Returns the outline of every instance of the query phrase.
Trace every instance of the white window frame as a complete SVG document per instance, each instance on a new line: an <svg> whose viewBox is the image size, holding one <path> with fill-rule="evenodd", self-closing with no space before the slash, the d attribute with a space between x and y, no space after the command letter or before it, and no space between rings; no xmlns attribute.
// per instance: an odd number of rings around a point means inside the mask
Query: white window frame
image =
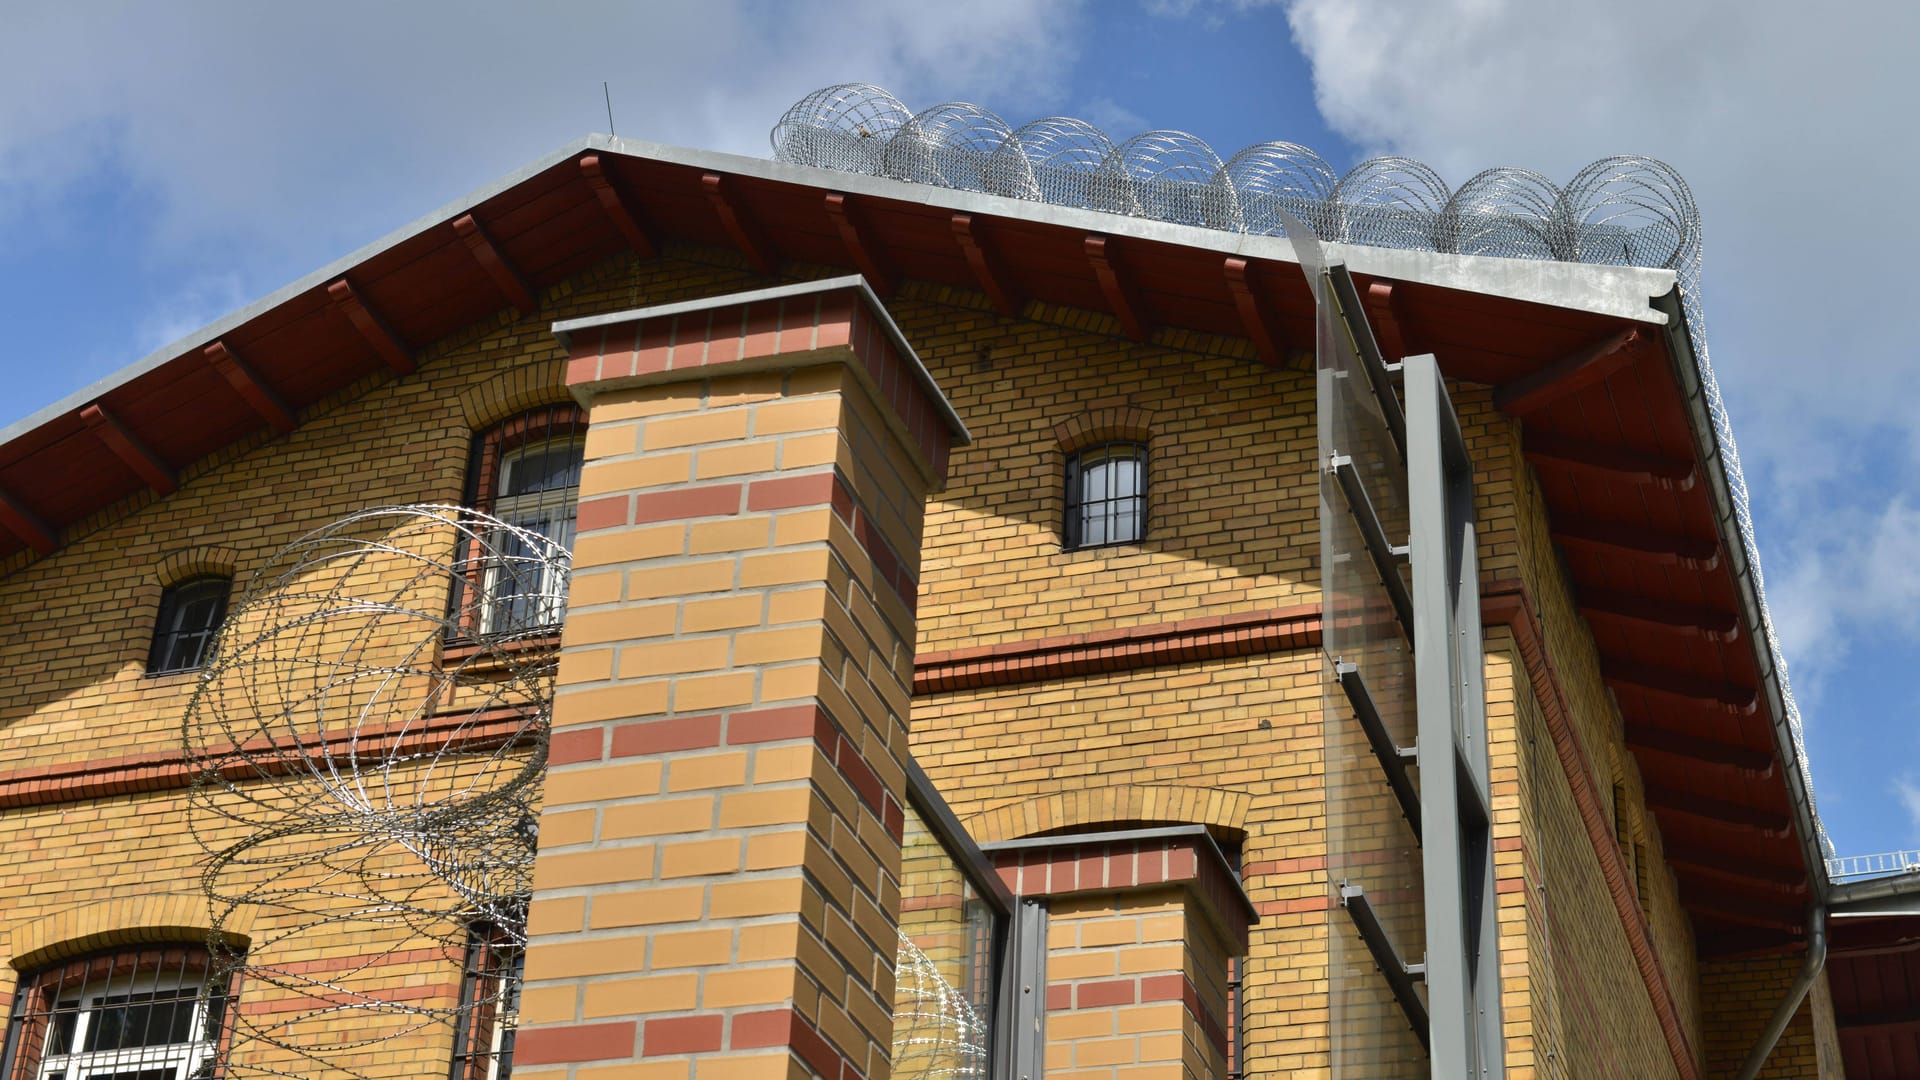
<svg viewBox="0 0 1920 1080"><path fill-rule="evenodd" d="M204 969L197 976L181 972L157 972L119 981L108 975L98 989L83 987L72 1015L76 1018L66 1054L43 1052L33 1080L117 1080L119 1076L133 1077L159 1069L171 1069L166 1080L191 1080L215 1056L217 1035L208 1039L209 980ZM195 990L188 1031L202 1036L188 1041L156 1044L113 1050L83 1051L90 1028L108 1000L137 994L188 988ZM67 1009L68 997L54 1002L52 1014L56 1016Z"/></svg>
<svg viewBox="0 0 1920 1080"><path fill-rule="evenodd" d="M506 523L547 537L565 551L570 551L574 539L579 489L577 485L510 496L497 493L509 490L513 467L529 456L550 454L556 447L571 446L584 452L584 437L576 435L560 440L530 442L502 453L496 474L491 514ZM564 577L569 559L564 557L543 567L531 593L520 590L509 596L499 596L503 581L520 576L505 560L498 560L487 568L480 614L481 636L499 635L507 607L532 594L538 607L524 628L557 628L563 620L565 604ZM519 541L503 534L492 541L496 551L519 546Z"/></svg>

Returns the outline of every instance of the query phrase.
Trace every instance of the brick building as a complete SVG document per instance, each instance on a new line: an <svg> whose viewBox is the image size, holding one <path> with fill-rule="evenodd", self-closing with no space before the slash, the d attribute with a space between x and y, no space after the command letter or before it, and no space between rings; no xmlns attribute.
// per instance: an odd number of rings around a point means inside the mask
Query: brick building
<svg viewBox="0 0 1920 1080"><path fill-rule="evenodd" d="M596 136L554 154L0 433L0 605L14 616L0 692L0 996L13 1002L4 1078L186 1077L221 1055L228 1075L499 1076L619 1077L1026 1075L1103 1077L1426 1075L1424 1009L1442 998L1381 960L1343 886L1373 873L1370 905L1409 965L1422 953L1417 844L1385 784L1356 803L1351 785L1373 767L1327 642L1343 631L1323 601L1323 478L1315 355L1327 352L1325 306L1287 241ZM1786 1000L1764 1077L1920 1076L1909 1001L1848 1013L1818 960L1830 887L1672 272L1344 246L1344 277L1387 358L1433 354L1470 463L1477 571L1465 582L1483 656L1487 895L1492 1076L1733 1077ZM455 1002L480 978L524 979L514 1012L416 1026L323 1064L286 1064L221 1033L302 999L286 985L209 979L208 933L242 953L289 949L267 910L210 916L181 731L229 597L287 543L343 514L384 504L465 504L549 531L558 506L574 550L564 632L521 644L559 665L522 976L428 948L391 963L413 1000ZM1912 964L1904 922L1851 922L1832 963ZM370 946L348 935L305 939L276 969L332 970ZM909 960L914 974L937 1016L907 1008Z"/></svg>

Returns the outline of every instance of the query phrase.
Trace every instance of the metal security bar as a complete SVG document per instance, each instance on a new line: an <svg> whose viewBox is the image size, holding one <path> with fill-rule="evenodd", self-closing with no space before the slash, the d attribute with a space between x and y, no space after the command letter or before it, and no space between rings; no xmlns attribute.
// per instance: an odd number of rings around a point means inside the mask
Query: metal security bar
<svg viewBox="0 0 1920 1080"><path fill-rule="evenodd" d="M218 1075L216 1056L228 1032L230 990L225 976L211 975L207 948L195 944L140 948L93 955L45 969L25 978L17 992L0 1061L0 1076L8 1080L76 1080L83 1077L128 1077L137 1080L210 1080Z"/></svg>

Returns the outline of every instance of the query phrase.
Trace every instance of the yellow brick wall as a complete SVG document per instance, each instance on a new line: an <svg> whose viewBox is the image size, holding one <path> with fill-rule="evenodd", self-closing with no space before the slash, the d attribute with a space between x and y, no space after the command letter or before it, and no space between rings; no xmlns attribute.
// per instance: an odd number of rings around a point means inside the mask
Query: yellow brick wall
<svg viewBox="0 0 1920 1080"><path fill-rule="evenodd" d="M1317 598L1312 381L1300 372L1261 369L1242 342L1171 334L1148 346L1118 339L1105 316L1034 308L1038 321L998 318L973 294L913 285L889 308L977 437L955 456L947 492L929 503L919 619L922 652L1315 602ZM184 471L182 491L163 502L137 496L76 531L58 553L0 576L0 608L15 614L16 633L1 642L0 731L11 767L172 749L193 678L142 676L162 567L217 547L241 577L299 532L370 502L456 501L474 427L559 398L559 352L546 329L550 320L706 295L762 284L725 253L677 248L667 260L614 259L551 291L538 318L499 316L421 351L421 372L402 381L375 375L309 412L293 435L253 441ZM1223 793L1249 865L1269 865L1246 885L1262 912L1249 957L1249 1057L1287 1075L1325 1069L1326 926L1320 747L1320 659L1306 651L926 697L914 703L914 749L964 819L1061 792L1195 787ZM1555 1076L1581 1074L1571 980L1633 975L1577 816L1572 813L1517 658L1497 637L1488 662L1498 837L1521 842L1499 854L1502 878L1526 883L1501 898L1511 1060ZM1569 605L1511 425L1490 410L1484 390L1453 388L1479 469L1483 578L1523 578L1537 599L1589 758L1602 770L1619 757L1630 798L1639 790L1581 624ZM45 880L15 865L0 883L0 931L136 877L191 891L187 848L167 840L169 794L0 814L5 849L65 851L77 892L41 900ZM1088 412L1125 406L1150 413L1152 506L1146 542L1078 553L1059 550L1061 452L1054 428ZM1654 875L1652 932L1697 1046L1701 1008L1688 928L1667 875ZM1632 981L1597 1001L1592 1029L1658 1048ZM74 849L64 821L96 838ZM1644 817L1655 859L1658 830ZM1593 779L1611 797L1611 775Z"/></svg>
<svg viewBox="0 0 1920 1080"><path fill-rule="evenodd" d="M1755 1045L1773 1011L1783 999L1804 965L1804 954L1741 958L1704 962L1701 966L1702 988L1708 1000L1703 1049L1710 1080L1734 1077ZM1759 1076L1766 1080L1838 1080L1845 1075L1827 975L1819 975L1769 1056Z"/></svg>

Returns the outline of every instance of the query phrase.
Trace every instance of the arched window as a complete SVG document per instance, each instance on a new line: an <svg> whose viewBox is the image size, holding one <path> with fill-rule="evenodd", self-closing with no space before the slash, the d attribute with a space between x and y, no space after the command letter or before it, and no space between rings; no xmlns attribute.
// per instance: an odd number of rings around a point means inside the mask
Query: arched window
<svg viewBox="0 0 1920 1080"><path fill-rule="evenodd" d="M1083 447L1067 458L1065 477L1065 519L1063 529L1064 547L1071 549L1137 541L1145 536L1148 511L1147 446L1136 442L1107 442Z"/></svg>
<svg viewBox="0 0 1920 1080"><path fill-rule="evenodd" d="M153 675L194 670L204 666L209 656L214 637L224 618L232 580L223 576L199 576L175 584L163 590L149 653L146 673Z"/></svg>
<svg viewBox="0 0 1920 1080"><path fill-rule="evenodd" d="M213 1080L216 1076L216 1053L227 1033L230 988L224 979L211 979L208 952L203 945L147 946L101 953L41 969L24 977L17 993L0 1062L0 1076L7 1080Z"/></svg>
<svg viewBox="0 0 1920 1080"><path fill-rule="evenodd" d="M469 470L469 505L521 528L539 534L570 550L573 540L586 427L585 417L575 405L562 405L533 410L477 435ZM504 558L485 572L486 580L474 583L481 593L470 630L476 637L557 625L564 615L564 591L555 579L560 567L530 576L524 567L537 564L524 541L503 536L494 542Z"/></svg>

